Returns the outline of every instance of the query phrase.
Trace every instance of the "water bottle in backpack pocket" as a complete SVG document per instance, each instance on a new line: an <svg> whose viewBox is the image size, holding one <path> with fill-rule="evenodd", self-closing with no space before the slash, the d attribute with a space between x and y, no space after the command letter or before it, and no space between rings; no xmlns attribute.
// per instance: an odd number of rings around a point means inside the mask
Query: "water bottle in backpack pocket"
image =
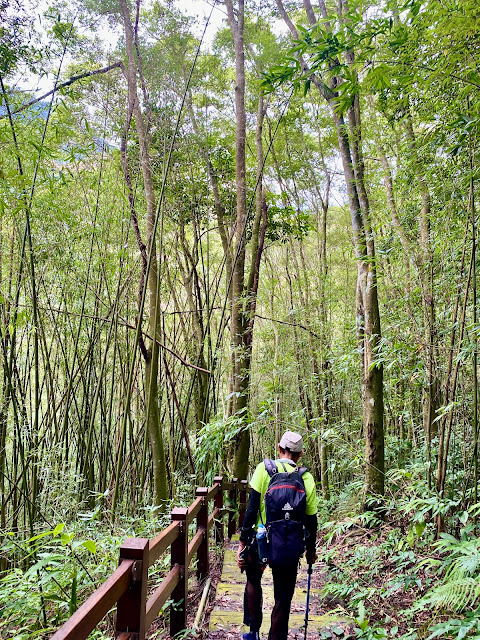
<svg viewBox="0 0 480 640"><path fill-rule="evenodd" d="M258 552L259 560L261 564L267 564L268 560L268 547L267 530L263 524L259 524L256 535L257 548Z"/></svg>
<svg viewBox="0 0 480 640"><path fill-rule="evenodd" d="M291 472L279 472L274 461L270 460L264 460L265 467L271 478L265 496L266 526L268 534L268 558L271 565L287 565L297 563L305 548L305 532L306 492L304 482L302 477L307 468L299 468L295 466Z"/></svg>

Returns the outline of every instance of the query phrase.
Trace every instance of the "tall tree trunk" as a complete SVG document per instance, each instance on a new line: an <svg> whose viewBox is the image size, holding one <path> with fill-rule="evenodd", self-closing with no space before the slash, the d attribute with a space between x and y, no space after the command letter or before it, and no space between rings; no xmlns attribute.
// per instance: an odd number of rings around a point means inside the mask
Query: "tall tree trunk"
<svg viewBox="0 0 480 640"><path fill-rule="evenodd" d="M156 213L156 203L150 157L148 135L138 96L137 83L137 67L134 50L134 32L129 9L126 0L120 0L120 4L124 26L127 60L128 62L126 72L128 88L128 101L129 117L134 116L140 151L140 159L146 205L146 220L147 240L145 244L147 255L150 259L150 269L147 280L149 309L149 335L153 338L148 349L141 348L145 361L145 379L147 428L152 456L155 504L159 504L168 497L167 479L164 446L159 414L158 399L159 348L157 341L160 341L158 264L156 252L156 242L152 235ZM138 323L143 320L138 317Z"/></svg>
<svg viewBox="0 0 480 640"><path fill-rule="evenodd" d="M181 220L179 226L179 237L186 264L184 264L176 243L177 262L181 273L190 311L191 328L195 337L195 342L191 342L185 332L185 338L191 358L198 366L205 370L207 365L204 354L205 332L204 324L202 315L203 311L203 299L201 295L199 274L197 270L198 260L198 229L194 227L193 252L188 248L184 225ZM209 414L207 405L208 385L208 372L195 370L193 379L196 420L196 429L200 428L202 424L208 422ZM172 294L176 297L172 288Z"/></svg>
<svg viewBox="0 0 480 640"><path fill-rule="evenodd" d="M245 234L247 219L246 178L246 161L245 157L246 139L244 25L244 0L238 0L238 7L234 10L233 0L226 0L228 20L234 41L236 77L235 98L236 132L236 153L235 157L236 177L236 205L235 238L232 271L231 335L232 353L232 379L230 389L229 416L235 415L244 422L244 427L233 444L233 461L232 470L235 476L242 478L247 477L250 439L247 421L248 393L249 389L253 333L261 257L263 251L267 217L267 208L262 189L261 177L263 168L262 128L265 110L262 95L260 98L257 119L256 145L257 151L257 186L256 211L253 223L251 245L251 258L248 277L245 277L246 255L246 241Z"/></svg>
<svg viewBox="0 0 480 640"><path fill-rule="evenodd" d="M320 454L322 491L324 499L329 500L330 496L328 462L328 446L324 434L328 427L330 414L331 372L330 361L329 357L330 351L330 343L327 326L327 315L326 286L328 273L327 256L327 219L330 185L330 178L328 175L326 197L321 204L321 239L320 262L320 296L321 306L320 310L321 330L321 359L322 401Z"/></svg>
<svg viewBox="0 0 480 640"><path fill-rule="evenodd" d="M193 107L191 93L189 92L187 96L186 104L201 153L207 165L207 170L214 199L214 207L225 259L225 275L227 284L231 282L234 257L232 244L225 223L225 208L222 202L217 176L209 156L207 147L202 138ZM231 307L231 287L229 286L227 294Z"/></svg>
<svg viewBox="0 0 480 640"><path fill-rule="evenodd" d="M423 310L424 316L426 355L426 381L424 389L423 410L423 421L425 436L429 447L432 438L437 435L438 423L435 419L440 403L440 383L438 374L437 357L438 348L433 283L433 251L431 246L430 227L431 199L429 190L418 155L418 151L414 132L412 119L409 114L403 123L410 149L415 177L418 185L421 201L421 207L419 219L419 238L420 242L419 269L421 273Z"/></svg>
<svg viewBox="0 0 480 640"><path fill-rule="evenodd" d="M358 344L361 360L363 423L365 442L365 482L364 489L365 499L369 494L383 495L384 489L383 370L382 364L376 362L376 354L381 342L381 333L377 286L375 248L370 226L370 209L365 184L363 160L361 156L361 138L360 109L358 96L354 96L354 105L349 111L349 123L345 122L343 116L338 114L336 88L339 80L334 77L328 87L318 76L311 74L311 80L330 106L341 156L350 209L357 269L356 319ZM277 0L278 10L290 30L294 39L298 39L298 33L281 0ZM309 23L314 27L316 19L310 0L304 0L304 6ZM326 29L331 30L328 13L324 0L319 0L319 6ZM300 65L308 73L308 63L300 56ZM332 59L329 66L333 68L340 61Z"/></svg>
<svg viewBox="0 0 480 640"><path fill-rule="evenodd" d="M307 411L305 415L306 422L307 442L306 449L311 461L315 477L321 481L321 461L318 453L318 449L311 437L311 426L313 419L313 414L312 403L307 385L303 390L303 384L300 379L302 359L300 356L300 344L297 333L296 327L294 327L294 341L298 367L299 384L302 388L302 394L305 399L305 403ZM297 272L297 278L299 282L299 287L298 291L301 307L309 316L312 311L310 300L310 287L301 238L298 242L303 275L303 284L300 280L300 266L296 254L294 241L290 241L291 256ZM308 344L308 357L312 368L317 406L317 416L321 416L322 408L322 395L320 385L320 375L315 344L314 344L312 332L308 330L307 334ZM293 294L291 279L289 276L291 304L291 310L294 311Z"/></svg>
<svg viewBox="0 0 480 640"><path fill-rule="evenodd" d="M312 404L308 390L304 384L302 373L302 357L296 322L293 322L294 349L297 365L297 382L299 398L305 420L305 429L307 437L306 449L308 455L312 458L312 462L314 466L314 474L318 476L318 464L312 451L310 435L311 425L313 417L312 408ZM290 244L290 251L287 247L286 258L286 273L289 286L290 306L291 313L294 311L294 302L292 280L289 269L289 255L293 254L292 247Z"/></svg>
<svg viewBox="0 0 480 640"><path fill-rule="evenodd" d="M244 344L243 301L246 251L244 234L247 215L246 184L246 161L245 157L246 139L244 27L244 0L239 0L236 12L232 0L226 0L228 20L234 41L235 59L235 75L236 81L235 94L236 138L235 163L236 189L236 210L234 256L232 275L232 302L230 322L231 326L232 364L233 368L229 406L229 416L237 415L246 424L233 443L233 464L232 471L236 477L247 477L250 436L246 420L248 381L248 372L246 368L246 356Z"/></svg>
<svg viewBox="0 0 480 640"><path fill-rule="evenodd" d="M417 242L412 242L402 224L398 215L391 170L383 145L378 140L376 144L384 172L385 186L388 206L394 227L404 251L407 276L411 265L415 268L422 290L422 305L424 322L425 362L425 383L422 392L422 419L427 449L427 479L429 488L431 484L431 441L438 433L438 423L435 419L440 403L440 381L437 363L438 352L434 297L433 292L433 254L430 235L430 195L419 161L411 116L408 116L404 124L406 134L422 204L419 217Z"/></svg>

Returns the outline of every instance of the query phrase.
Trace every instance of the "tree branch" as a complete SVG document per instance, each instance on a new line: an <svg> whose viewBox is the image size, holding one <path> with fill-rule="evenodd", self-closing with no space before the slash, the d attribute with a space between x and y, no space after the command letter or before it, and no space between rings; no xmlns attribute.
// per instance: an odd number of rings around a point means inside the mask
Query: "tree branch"
<svg viewBox="0 0 480 640"><path fill-rule="evenodd" d="M296 323L290 323L288 322L262 316L258 314L255 314L255 317L265 320L289 326L296 327L300 328L308 332L318 339L321 339L321 337L309 328L303 325Z"/></svg>
<svg viewBox="0 0 480 640"><path fill-rule="evenodd" d="M39 97L32 100L12 112L12 115L19 113L43 100L55 92L68 86L79 80L108 72L116 68L120 68L124 72L124 67L123 62L119 61L106 67L81 74L73 76L68 80L63 83L56 85L53 89ZM0 116L0 119L7 117L7 113Z"/></svg>
<svg viewBox="0 0 480 640"><path fill-rule="evenodd" d="M192 368L204 373L211 374L211 371L195 365L187 361L181 356L177 353L159 341L155 340L156 344L161 348L167 351L180 361L184 365L190 368ZM129 323L124 319L119 316L121 320L121 325L127 328L132 330L136 330L136 326ZM142 332L143 336L153 341L155 339L143 330Z"/></svg>

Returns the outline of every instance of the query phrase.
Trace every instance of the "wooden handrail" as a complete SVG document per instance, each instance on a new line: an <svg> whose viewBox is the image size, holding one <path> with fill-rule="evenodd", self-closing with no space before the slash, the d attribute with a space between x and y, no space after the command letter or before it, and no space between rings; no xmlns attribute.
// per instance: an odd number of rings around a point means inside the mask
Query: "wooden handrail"
<svg viewBox="0 0 480 640"><path fill-rule="evenodd" d="M134 560L124 560L116 570L86 601L56 633L52 636L51 640L84 640L118 600L129 588Z"/></svg>
<svg viewBox="0 0 480 640"><path fill-rule="evenodd" d="M237 501L238 491L237 493L238 479L234 477L230 485L231 488L228 491L229 510L228 519L228 537L230 538L235 532L237 527L236 520L236 516L235 512L233 508Z"/></svg>
<svg viewBox="0 0 480 640"><path fill-rule="evenodd" d="M192 503L188 509L187 514L187 518L188 524L190 524L196 516L200 510L202 505L202 499L203 498L199 497Z"/></svg>
<svg viewBox="0 0 480 640"><path fill-rule="evenodd" d="M179 535L179 522L173 522L150 542L149 553L149 567L170 547L172 543Z"/></svg>
<svg viewBox="0 0 480 640"><path fill-rule="evenodd" d="M201 529L197 531L197 532L191 541L188 546L187 561L187 566L189 566L192 559L195 554L200 546L205 536L205 531Z"/></svg>
<svg viewBox="0 0 480 640"><path fill-rule="evenodd" d="M149 599L146 606L146 627L149 628L158 615L161 608L170 596L180 580L181 570L180 565L176 564L174 566L163 580L161 584L155 591Z"/></svg>
<svg viewBox="0 0 480 640"><path fill-rule="evenodd" d="M209 531L210 529L214 523L219 517L221 513L221 510L217 507L216 507L211 514L208 519L208 523L207 527Z"/></svg>
<svg viewBox="0 0 480 640"><path fill-rule="evenodd" d="M223 496L223 476L215 476L214 480L214 484L219 488L218 492L214 498L214 506L218 513L223 517L223 503L224 505ZM215 539L217 543L222 544L224 539L224 531L223 522L221 518L217 520L215 528Z"/></svg>
<svg viewBox="0 0 480 640"><path fill-rule="evenodd" d="M209 572L210 567L209 548L208 529L209 489L205 487L200 487L196 489L196 494L201 501L201 507L197 515L196 526L197 524L197 530L196 537L199 537L199 542L197 556L197 577L200 582L206 577ZM214 485L217 489L219 487Z"/></svg>
<svg viewBox="0 0 480 640"><path fill-rule="evenodd" d="M220 491L220 489L219 485L215 485L215 483L213 486L209 488L207 493L206 496L207 499L210 500Z"/></svg>
<svg viewBox="0 0 480 640"><path fill-rule="evenodd" d="M197 560L197 578L203 580L209 572L209 532L214 528L216 542L222 542L224 534L223 516L228 512L228 535L232 536L237 526L236 514L238 505L239 520L243 519L246 505L247 483L234 478L231 482L225 482L222 476L216 476L212 487L198 487L196 493L196 498L188 508L173 508L171 514L171 523L153 539L132 538L126 539L120 550L120 565L114 572L51 638L51 640L84 640L117 602L116 640L144 640L147 631L169 598L176 603L170 614L170 633L172 637L186 628L186 605L188 593L188 569L196 554ZM170 547L171 569L147 601L148 570ZM196 531L189 542L189 525L196 520ZM228 510L224 509L224 491L228 492ZM210 512L209 507L212 502L213 507Z"/></svg>

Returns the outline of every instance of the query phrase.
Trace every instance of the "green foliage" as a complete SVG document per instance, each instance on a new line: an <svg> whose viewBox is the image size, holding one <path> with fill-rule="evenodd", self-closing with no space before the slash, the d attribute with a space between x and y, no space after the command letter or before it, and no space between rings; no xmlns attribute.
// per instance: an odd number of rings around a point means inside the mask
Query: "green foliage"
<svg viewBox="0 0 480 640"><path fill-rule="evenodd" d="M451 610L461 612L471 607L476 602L480 595L480 585L477 579L471 578L449 580L444 584L439 585L431 590L418 602L417 607L421 608L428 607L441 607L447 610Z"/></svg>
<svg viewBox="0 0 480 640"><path fill-rule="evenodd" d="M223 472L225 455L227 448L243 430L249 428L246 418L245 410L233 416L227 417L220 416L201 427L197 440L196 458L197 469L205 479L205 483L208 485L212 484L214 476Z"/></svg>
<svg viewBox="0 0 480 640"><path fill-rule="evenodd" d="M449 534L442 533L439 540L433 545L444 558L439 567L445 573L445 577L449 580L453 580L474 575L480 573L480 539L466 537L462 540L458 540Z"/></svg>
<svg viewBox="0 0 480 640"><path fill-rule="evenodd" d="M260 270L247 410L227 419L220 402L228 393L231 359L227 260L218 230L223 223L227 244L235 237L235 69L231 31L220 28L209 53L200 52L180 123L158 229L162 360L157 401L172 494L177 505L190 503L195 482L210 484L215 473L227 473L232 444L244 428L251 430L252 461L271 454L283 428L308 431L309 465L318 476L320 444L326 445L331 499L319 499L326 547L321 556L328 568L325 593L343 600L361 638L479 636L478 584L480 569L473 459L475 422L473 361L480 332L469 276L472 204L477 204L480 109L478 68L479 8L477 0L440 3L433 0L363 4L354 0L341 16L328 1L329 26L313 2L317 25L309 28L303 12L292 13L300 38L289 45L267 14L265 2L246 21L247 195L253 204L257 170L254 129L260 86L271 93L265 100L263 183L268 187L267 241ZM0 493L5 499L2 514L0 601L2 608L1 635L25 638L50 633L116 565L116 546L127 535L152 537L168 522L166 514L151 505L151 453L145 416L144 360L138 359L125 441L119 439L136 323L141 262L136 232L145 243L149 237L139 143L133 117L125 144L139 229L133 229L120 148L127 118L127 92L123 74L119 70L77 82L56 95L46 129L46 101L15 115L16 143L0 106L0 200L1 248L0 337L3 345L0 384ZM361 383L355 321L357 270L331 107L346 115L358 94L362 125L361 142L376 258L383 335L372 366L383 364L387 472L382 518L373 509L362 514L364 466ZM1 1L0 67L13 111L35 96L21 90L32 69L41 87L60 71L59 80L124 59L124 40L109 32L114 48L101 41L107 26L120 27L119 3L109 0L72 7L50 2L41 27L28 7ZM165 161L198 40L198 20L183 16L169 3L155 3L140 8L138 42L146 89L139 100L148 124L154 190L157 198L165 173ZM435 412L434 432L453 418L446 484L442 495L432 489L439 446L436 434L426 446L423 416L428 387L428 311L434 315L435 368L442 397L447 391L448 356L459 369L457 392ZM31 265L20 259L26 230L23 193L32 194L31 228L39 320L35 326ZM106 523L119 455L123 500L115 523ZM428 189L430 212L425 221L432 245L424 251L421 232L422 184ZM452 315L457 300L465 306L465 336L458 345L460 321ZM185 430L189 437L196 470L186 470ZM393 194L388 194L380 142L390 167ZM209 370L203 379L176 356ZM160 577L169 560L163 557L151 572ZM437 517L448 532L435 542ZM216 178L220 208L214 197L209 170ZM65 524L45 529L41 516ZM35 377L36 346L40 360L38 386ZM24 176L19 177L17 153L22 157ZM410 122L415 144L405 135ZM300 53L311 70L301 68ZM398 208L394 220L390 195Z"/></svg>
<svg viewBox="0 0 480 640"><path fill-rule="evenodd" d="M82 538L73 531L67 532L64 523L60 523L52 530L45 530L24 542L17 534L8 534L0 548L2 554L22 554L21 564L28 568L24 570L18 568L8 572L0 578L0 596L4 604L2 619L2 624L5 631L15 631L19 638L31 637L28 630L32 625L43 633L57 626L74 612L96 585L97 581L105 578L115 565L114 551L120 540L96 535L97 541L91 538ZM44 628L46 607L49 611L48 627Z"/></svg>
<svg viewBox="0 0 480 640"><path fill-rule="evenodd" d="M476 610L467 612L463 619L453 619L451 618L446 621L436 625L430 628L431 633L427 638L427 640L431 640L433 638L445 636L454 638L457 640L463 640L464 637L478 638L480 634L480 610L478 607Z"/></svg>
<svg viewBox="0 0 480 640"><path fill-rule="evenodd" d="M480 538L475 535L469 512L459 512L457 499L434 500L424 482L418 464L413 463L406 468L389 470L392 501L386 504L388 510L384 522L372 520L368 513L363 523L358 516L327 522L323 527L328 547L323 552L322 558L328 568L329 578L323 589L329 597L343 600L345 606L356 622L356 634L360 637L401 637L405 640L417 637L450 637L454 638L477 637L480 621L478 603L480 596ZM450 514L451 523L459 528L460 538L443 532L435 542L433 511L443 514L445 522ZM399 630L394 603L402 601L402 631ZM422 620L428 615L428 623L419 629L417 620ZM364 529L365 524L373 524L374 529ZM455 611L458 617L448 618L450 613ZM341 554L341 563L336 559ZM379 609L385 612L378 616ZM344 495L351 495L351 490Z"/></svg>
<svg viewBox="0 0 480 640"><path fill-rule="evenodd" d="M152 538L169 523L169 515L160 512L158 508L145 506L137 518L125 518L113 534L106 515L108 511L107 495L97 496L94 510L79 511L77 521L69 524L59 523L52 529L44 529L25 541L20 533L7 532L0 545L0 556L17 560L18 566L0 576L1 623L0 628L3 635L24 640L43 634L50 634L64 622L117 567L119 547L126 537L145 537ZM170 558L165 555L148 571L152 581L161 579L170 566ZM97 638L109 637L112 631L104 626L95 632ZM177 504L182 504L182 491L178 492ZM191 492L186 492L187 503L191 502ZM43 613L48 612L46 625Z"/></svg>
<svg viewBox="0 0 480 640"><path fill-rule="evenodd" d="M310 216L307 212L296 210L291 205L277 205L278 198L270 194L267 199L268 204L266 238L271 241L279 241L284 244L293 238L298 240L306 236L312 228L310 221Z"/></svg>
<svg viewBox="0 0 480 640"><path fill-rule="evenodd" d="M42 50L34 40L32 8L16 0L1 0L0 5L1 20L0 25L0 72L3 78L14 73L19 66L25 66L29 71L33 71L34 64L41 62Z"/></svg>
<svg viewBox="0 0 480 640"><path fill-rule="evenodd" d="M448 534L441 534L440 539L432 546L440 553L440 558L430 558L423 561L427 566L434 567L438 573L443 576L443 582L430 590L425 595L417 604L418 609L430 606L458 612L464 611L473 605L480 596L480 585L478 579L480 572L480 538L470 538L467 534L461 541Z"/></svg>
<svg viewBox="0 0 480 640"><path fill-rule="evenodd" d="M388 637L388 634L384 628L377 624L370 625L366 615L364 601L362 599L358 605L358 614L355 618L355 623L359 626L355 628L356 637L368 640L380 640Z"/></svg>

